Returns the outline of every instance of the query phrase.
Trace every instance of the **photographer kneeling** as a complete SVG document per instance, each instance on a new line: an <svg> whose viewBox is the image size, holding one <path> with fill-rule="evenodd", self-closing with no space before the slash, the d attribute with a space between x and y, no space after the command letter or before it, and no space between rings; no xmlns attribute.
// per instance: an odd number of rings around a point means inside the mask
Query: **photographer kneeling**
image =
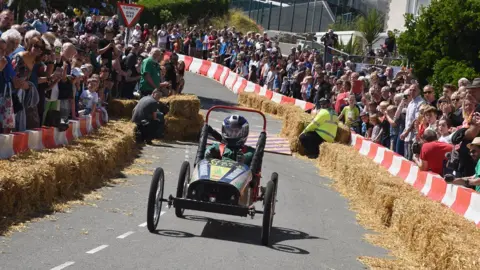
<svg viewBox="0 0 480 270"><path fill-rule="evenodd" d="M162 92L158 90L154 90L151 95L146 96L141 99L133 110L132 115L132 122L136 123L135 134L137 143L141 143L146 142L147 144L151 144L153 139L158 139L163 137L164 129L164 115L168 113L169 109L168 104L164 104L159 101L162 96Z"/></svg>

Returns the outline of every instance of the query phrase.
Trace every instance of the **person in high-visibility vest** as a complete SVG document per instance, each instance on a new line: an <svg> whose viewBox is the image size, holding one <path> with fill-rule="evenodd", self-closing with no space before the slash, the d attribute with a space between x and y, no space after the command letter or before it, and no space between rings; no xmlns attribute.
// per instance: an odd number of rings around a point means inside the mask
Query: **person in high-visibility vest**
<svg viewBox="0 0 480 270"><path fill-rule="evenodd" d="M338 123L338 117L334 110L332 109L328 100L324 98L319 100L320 106L320 110L316 115L312 122L306 127L300 136L299 139L303 147L307 157L315 159L319 157L319 146L324 142L334 142L337 133Z"/></svg>

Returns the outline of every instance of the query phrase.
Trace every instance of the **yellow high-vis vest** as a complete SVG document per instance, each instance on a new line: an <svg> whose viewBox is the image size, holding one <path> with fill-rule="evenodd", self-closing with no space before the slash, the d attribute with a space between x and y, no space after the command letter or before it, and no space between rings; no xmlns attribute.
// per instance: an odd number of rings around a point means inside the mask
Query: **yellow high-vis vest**
<svg viewBox="0 0 480 270"><path fill-rule="evenodd" d="M305 129L302 133L314 131L323 139L327 142L334 142L337 133L338 123L338 117L333 109L321 109L317 114L313 120Z"/></svg>

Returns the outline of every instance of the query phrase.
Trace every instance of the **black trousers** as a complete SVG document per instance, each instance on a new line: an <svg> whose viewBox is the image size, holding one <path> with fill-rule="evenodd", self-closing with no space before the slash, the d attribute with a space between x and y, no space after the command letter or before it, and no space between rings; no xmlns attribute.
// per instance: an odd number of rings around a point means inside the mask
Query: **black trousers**
<svg viewBox="0 0 480 270"><path fill-rule="evenodd" d="M144 122L136 125L135 133L137 142L140 143L146 141L150 141L154 139L158 139L163 138L164 132L164 123L160 121L154 120L152 121Z"/></svg>
<svg viewBox="0 0 480 270"><path fill-rule="evenodd" d="M300 135L299 139L301 143L304 148L305 153L308 157L317 158L319 155L319 146L325 141L314 131L312 132L307 132L303 134Z"/></svg>

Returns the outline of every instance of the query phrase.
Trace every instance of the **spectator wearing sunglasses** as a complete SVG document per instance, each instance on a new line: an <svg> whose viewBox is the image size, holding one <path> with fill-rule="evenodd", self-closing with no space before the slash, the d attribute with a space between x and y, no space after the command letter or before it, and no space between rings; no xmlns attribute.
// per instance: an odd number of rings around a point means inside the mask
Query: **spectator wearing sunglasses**
<svg viewBox="0 0 480 270"><path fill-rule="evenodd" d="M435 91L432 85L426 85L423 90L424 98L426 102L426 103L434 107L437 107L437 101L435 97Z"/></svg>

